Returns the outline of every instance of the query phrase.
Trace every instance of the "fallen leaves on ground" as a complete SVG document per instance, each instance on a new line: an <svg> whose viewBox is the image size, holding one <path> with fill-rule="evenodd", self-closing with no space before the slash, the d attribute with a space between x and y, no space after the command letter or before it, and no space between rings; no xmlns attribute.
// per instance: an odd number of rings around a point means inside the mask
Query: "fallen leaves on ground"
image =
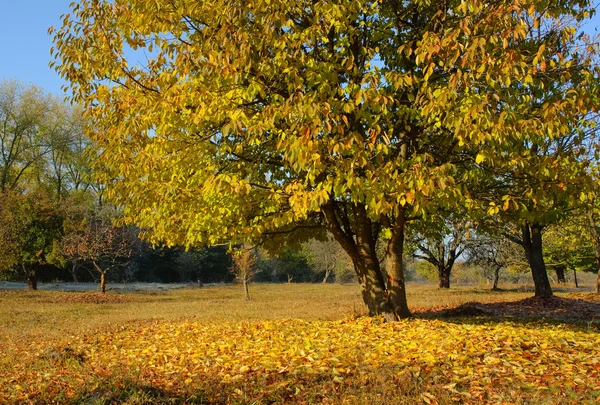
<svg viewBox="0 0 600 405"><path fill-rule="evenodd" d="M125 296L121 295L102 293L65 293L63 294L58 294L52 297L54 302L61 303L93 303L97 304L110 303L124 303L129 301Z"/></svg>
<svg viewBox="0 0 600 405"><path fill-rule="evenodd" d="M600 335L594 331L583 331L552 325L500 323L479 325L450 323L439 320L414 319L391 324L372 317L340 321L279 320L275 321L207 324L186 321L172 322L164 321L135 325L75 338L56 347L32 346L21 354L22 363L14 364L12 373L0 376L0 394L9 402L45 403L50 398L58 403L78 402L179 403L421 403L431 404L454 403L595 403L600 395Z"/></svg>

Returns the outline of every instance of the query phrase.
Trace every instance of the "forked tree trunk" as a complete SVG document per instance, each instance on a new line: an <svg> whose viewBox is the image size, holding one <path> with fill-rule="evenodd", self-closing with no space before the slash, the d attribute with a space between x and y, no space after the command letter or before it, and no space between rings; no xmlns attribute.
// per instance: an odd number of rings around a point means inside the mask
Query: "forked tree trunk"
<svg viewBox="0 0 600 405"><path fill-rule="evenodd" d="M549 297L553 295L546 269L546 268L543 256L542 233L542 226L536 223L532 224L528 223L522 226L523 246L527 259L531 269L535 288L535 297Z"/></svg>
<svg viewBox="0 0 600 405"><path fill-rule="evenodd" d="M369 316L384 315L387 319L392 311L387 302L386 297L386 289L377 258L373 256L369 250L363 251L351 257L362 288L362 296L368 310Z"/></svg>
<svg viewBox="0 0 600 405"><path fill-rule="evenodd" d="M404 216L400 227L394 225L392 238L394 242L388 248L388 281L387 285L382 273L376 251L377 229L381 224L372 222L368 217L364 205L352 205L352 225L351 223L349 213L341 210L337 207L335 202L331 202L321 208L329 229L336 240L348 254L352 261L362 289L362 296L370 316L382 315L388 322L410 315L407 307L402 265L402 250L404 238Z"/></svg>
<svg viewBox="0 0 600 405"><path fill-rule="evenodd" d="M106 276L107 270L102 269L95 261L91 261L94 267L100 274L100 289L101 293L105 293L106 291Z"/></svg>

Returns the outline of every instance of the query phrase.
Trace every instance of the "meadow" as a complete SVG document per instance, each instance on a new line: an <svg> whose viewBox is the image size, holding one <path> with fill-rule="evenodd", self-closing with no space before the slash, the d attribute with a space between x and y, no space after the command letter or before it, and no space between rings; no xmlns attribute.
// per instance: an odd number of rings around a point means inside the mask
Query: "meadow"
<svg viewBox="0 0 600 405"><path fill-rule="evenodd" d="M409 304L416 318L395 323L384 323L381 319L365 317L359 285L283 284L250 286L251 301L245 301L238 285L166 291L106 294L46 291L0 291L0 403L147 404L308 404L312 403L349 404L510 404L594 404L600 402L600 302L594 294L563 289L556 298L542 302L531 300L532 292L518 288L492 292L485 288L457 287L442 292L432 285L409 285Z"/></svg>

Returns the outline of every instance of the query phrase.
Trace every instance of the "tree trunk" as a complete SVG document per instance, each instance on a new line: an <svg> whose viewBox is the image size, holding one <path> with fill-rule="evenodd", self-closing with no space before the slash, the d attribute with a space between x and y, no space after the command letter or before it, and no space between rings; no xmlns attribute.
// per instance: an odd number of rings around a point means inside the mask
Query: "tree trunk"
<svg viewBox="0 0 600 405"><path fill-rule="evenodd" d="M37 275L37 269L35 265L33 265L31 269L27 270L26 266L22 262L21 266L23 273L27 280L28 288L31 290L37 290L38 288Z"/></svg>
<svg viewBox="0 0 600 405"><path fill-rule="evenodd" d="M600 295L600 233L598 229L594 215L594 211L592 207L588 211L588 215L590 223L591 232L594 240L595 254L597 273L598 273L596 281L596 293ZM575 282L577 288L578 286L576 275L576 270L574 268Z"/></svg>
<svg viewBox="0 0 600 405"><path fill-rule="evenodd" d="M531 224L527 223L522 227L523 245L527 259L531 269L535 288L535 297L549 297L553 295L546 269L546 268L543 256L542 233L542 226L537 223Z"/></svg>
<svg viewBox="0 0 600 405"><path fill-rule="evenodd" d="M406 318L411 316L407 303L403 263L403 251L405 235L405 210L401 209L392 230L392 236L388 243L386 254L386 267L388 279L387 281L388 299L389 304L392 308L396 316L400 318Z"/></svg>
<svg viewBox="0 0 600 405"><path fill-rule="evenodd" d="M596 293L600 295L600 240L596 239L595 243L596 257L597 274L596 283ZM577 286L578 288L577 283L576 273L573 274L575 274L575 278L576 288ZM575 268L573 272L576 272Z"/></svg>
<svg viewBox="0 0 600 405"><path fill-rule="evenodd" d="M245 298L246 300L250 300L248 285L248 280L244 277L242 280L244 290Z"/></svg>
<svg viewBox="0 0 600 405"><path fill-rule="evenodd" d="M573 269L574 275L574 283L576 288L580 287L578 285L577 273L576 269Z"/></svg>
<svg viewBox="0 0 600 405"><path fill-rule="evenodd" d="M392 310L389 306L386 297L386 290L383 278L381 274L377 260L375 258L376 267L373 263L373 259L365 254L353 257L354 266L362 288L362 296L368 310L369 316L383 315L387 319L391 320L395 318L392 314Z"/></svg>
<svg viewBox="0 0 600 405"><path fill-rule="evenodd" d="M555 267L555 270L557 278L557 282L562 284L566 284L565 271L565 266L563 265L559 265Z"/></svg>
<svg viewBox="0 0 600 405"><path fill-rule="evenodd" d="M327 281L330 275L331 271L330 269L326 269L325 275L323 280L322 282L323 284L327 283Z"/></svg>
<svg viewBox="0 0 600 405"><path fill-rule="evenodd" d="M389 321L397 319L401 316L407 316L406 312L396 313L390 302L401 302L404 288L404 280L395 278L401 273L401 256L400 260L400 272L392 267L392 273L393 281L390 287L392 291L388 300L388 289L381 271L380 264L376 252L377 227L381 224L372 222L368 217L364 205L343 205L333 201L321 207L328 227L336 240L348 254L352 261L362 289L362 296L370 316L382 315ZM349 209L353 210L350 217Z"/></svg>
<svg viewBox="0 0 600 405"><path fill-rule="evenodd" d="M37 290L38 288L37 275L35 270L30 273L29 274L27 279L28 287L31 290Z"/></svg>
<svg viewBox="0 0 600 405"><path fill-rule="evenodd" d="M441 264L438 266L439 284L439 288L442 289L449 289L450 287L450 279L451 267Z"/></svg>
<svg viewBox="0 0 600 405"><path fill-rule="evenodd" d="M100 289L101 293L105 293L106 291L106 274L108 269L104 270L98 265L96 261L92 260L92 263L94 267L100 274Z"/></svg>
<svg viewBox="0 0 600 405"><path fill-rule="evenodd" d="M78 283L77 270L77 264L74 264L71 269L71 273L73 280L74 283Z"/></svg>
<svg viewBox="0 0 600 405"><path fill-rule="evenodd" d="M499 276L501 267L500 266L496 266L495 268L493 285L492 289L493 291L497 291L498 290Z"/></svg>
<svg viewBox="0 0 600 405"><path fill-rule="evenodd" d="M101 272L100 285L100 290L103 295L106 291L106 272L104 271Z"/></svg>

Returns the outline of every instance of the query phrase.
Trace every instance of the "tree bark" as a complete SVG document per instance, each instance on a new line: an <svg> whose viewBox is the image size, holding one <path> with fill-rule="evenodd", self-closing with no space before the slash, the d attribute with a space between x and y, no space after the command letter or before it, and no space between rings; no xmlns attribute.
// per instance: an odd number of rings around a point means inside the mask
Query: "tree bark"
<svg viewBox="0 0 600 405"><path fill-rule="evenodd" d="M100 290L103 295L106 291L106 272L104 271L101 272L100 285Z"/></svg>
<svg viewBox="0 0 600 405"><path fill-rule="evenodd" d="M449 289L450 287L450 279L451 267L447 266L445 266L442 262L438 267L439 284L439 288L442 289Z"/></svg>
<svg viewBox="0 0 600 405"><path fill-rule="evenodd" d="M565 271L565 266L563 265L559 265L555 267L555 270L557 278L557 282L562 284L566 284Z"/></svg>
<svg viewBox="0 0 600 405"><path fill-rule="evenodd" d="M600 233L597 226L596 221L594 214L593 208L588 209L588 215L590 223L591 232L594 240L595 253L595 257L597 270L596 289L596 293L600 295ZM578 287L577 282L576 274L576 270L574 269L576 287Z"/></svg>
<svg viewBox="0 0 600 405"><path fill-rule="evenodd" d="M388 288L383 277L376 252L377 228L380 224L372 222L368 217L364 205L351 205L352 217L348 211L349 204L342 208L335 205L344 204L331 201L322 207L322 212L328 228L336 240L348 254L352 261L362 289L362 296L370 316L382 315L388 321L396 320L400 317L408 316L407 311L396 312L390 302L399 303L398 308L405 304L404 279L396 279L401 269L401 257L399 271L392 266L392 273L393 281L389 287L395 291L390 293L391 300L388 299Z"/></svg>
<svg viewBox="0 0 600 405"><path fill-rule="evenodd" d="M21 266L23 273L27 280L28 288L31 290L37 290L38 288L37 273L37 269L34 264L33 267L29 270L27 270L26 266L22 262Z"/></svg>
<svg viewBox="0 0 600 405"><path fill-rule="evenodd" d="M405 280L403 264L403 260L405 233L405 226L406 220L405 215L405 211L402 207L399 211L398 216L392 229L392 236L388 243L386 254L386 260L388 300L396 316L400 318L406 318L412 316L407 304Z"/></svg>
<svg viewBox="0 0 600 405"><path fill-rule="evenodd" d="M34 290L34 291L38 289L37 273L34 271L30 273L29 273L27 281L28 283L28 287L30 290Z"/></svg>
<svg viewBox="0 0 600 405"><path fill-rule="evenodd" d="M244 276L242 280L244 290L245 298L246 300L250 300L248 285L248 280Z"/></svg>
<svg viewBox="0 0 600 405"><path fill-rule="evenodd" d="M74 283L78 283L77 270L77 264L74 264L71 269L71 273L73 280Z"/></svg>
<svg viewBox="0 0 600 405"><path fill-rule="evenodd" d="M327 281L330 275L331 271L330 269L326 269L325 275L323 280L322 282L323 284L327 283Z"/></svg>
<svg viewBox="0 0 600 405"><path fill-rule="evenodd" d="M369 316L383 315L387 319L391 319L396 317L390 315L392 311L387 302L386 295L386 289L377 258L372 255L370 251L362 251L352 258L356 272L362 287L362 296L368 310Z"/></svg>
<svg viewBox="0 0 600 405"><path fill-rule="evenodd" d="M493 285L492 289L493 291L497 291L498 289L499 277L501 266L496 266L495 268Z"/></svg>
<svg viewBox="0 0 600 405"><path fill-rule="evenodd" d="M530 224L526 223L522 228L523 246L529 264L531 269L535 288L535 297L549 297L553 295L546 269L546 268L543 256L542 233L542 226L537 223Z"/></svg>

